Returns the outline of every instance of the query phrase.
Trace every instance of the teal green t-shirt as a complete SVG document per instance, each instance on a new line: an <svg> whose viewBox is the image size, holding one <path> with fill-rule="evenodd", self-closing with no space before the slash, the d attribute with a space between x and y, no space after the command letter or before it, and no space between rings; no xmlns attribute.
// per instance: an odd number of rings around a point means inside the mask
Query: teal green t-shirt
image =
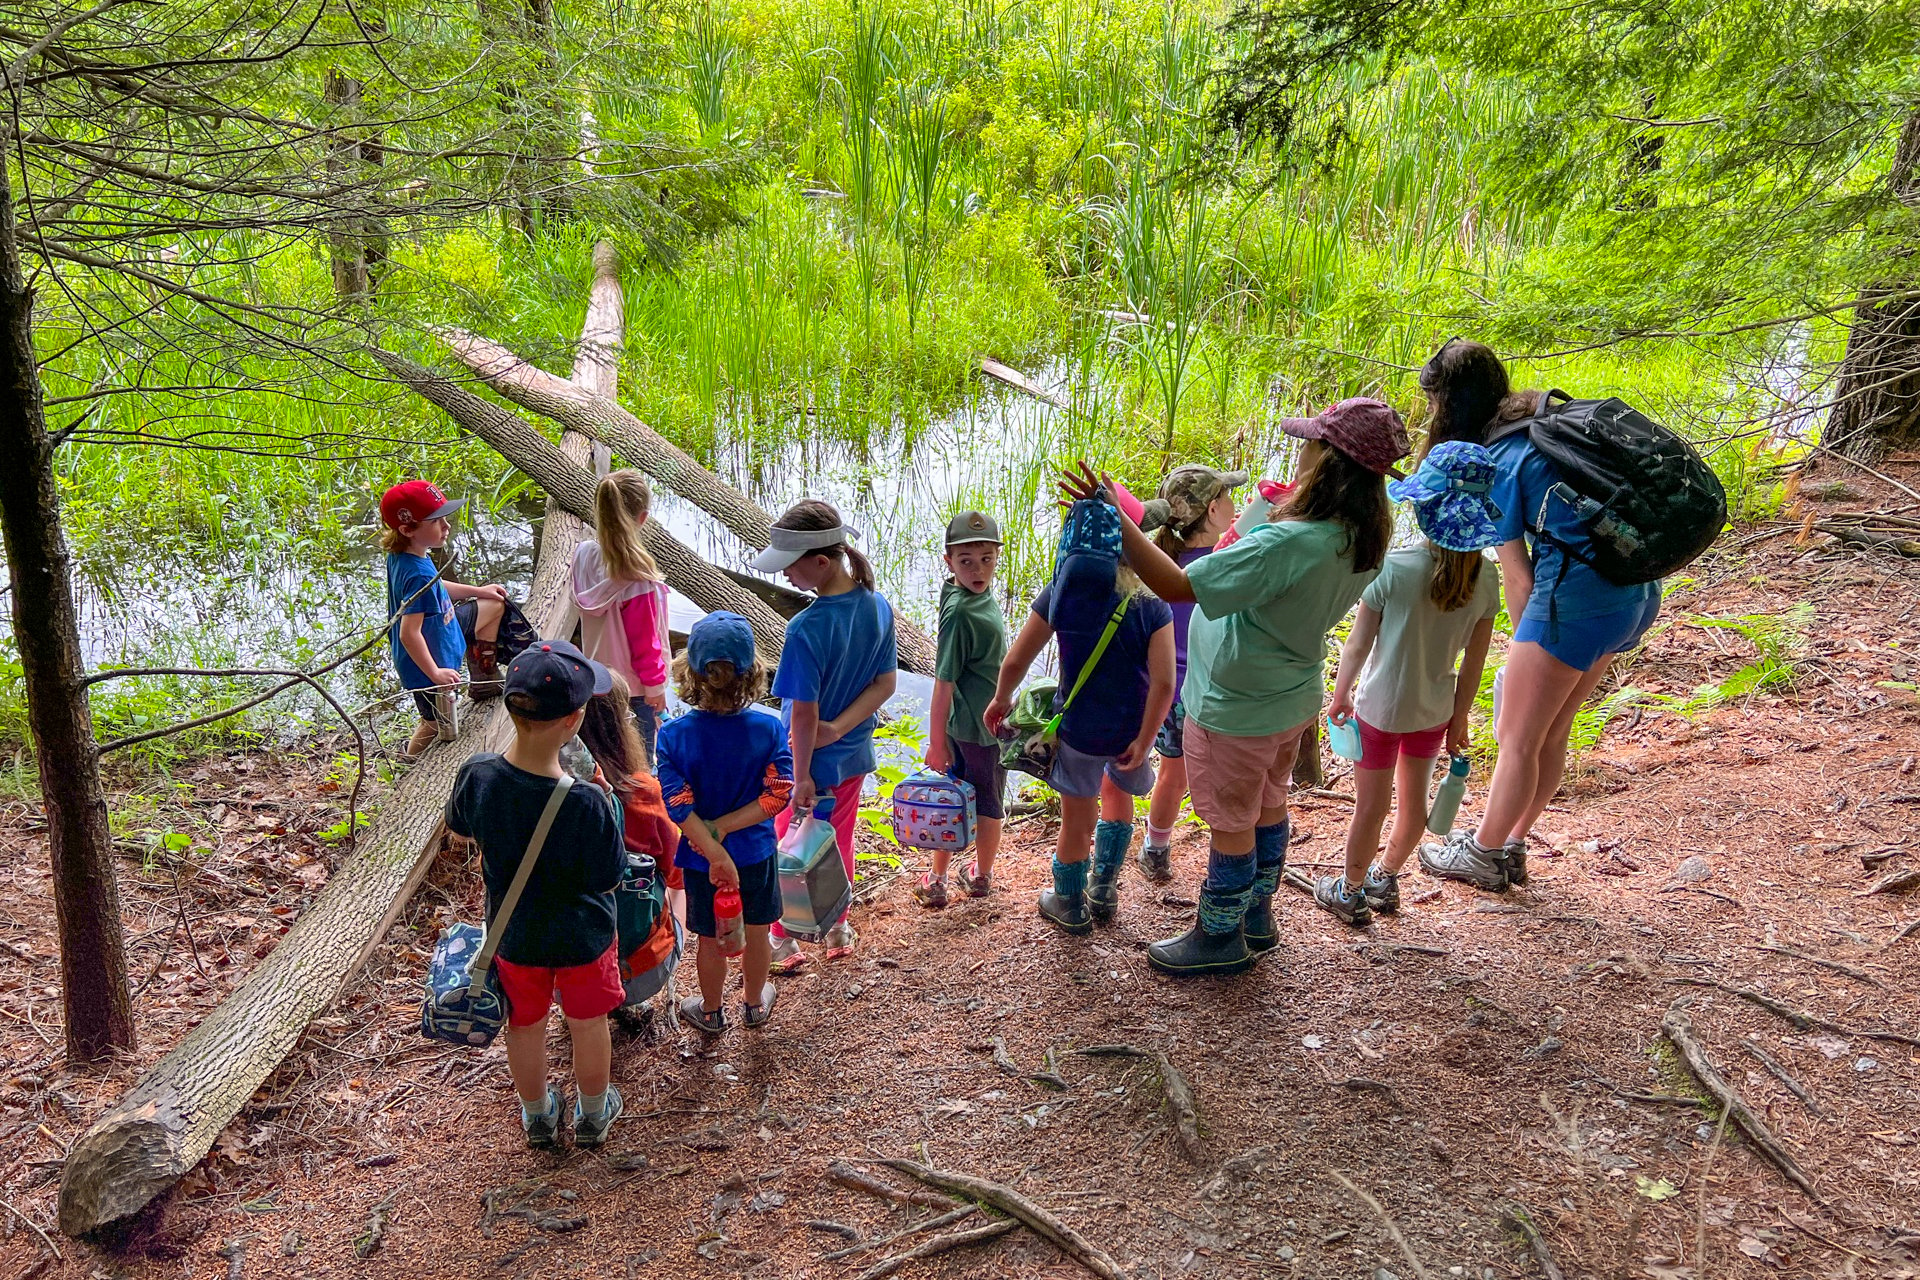
<svg viewBox="0 0 1920 1280"><path fill-rule="evenodd" d="M984 725L984 713L995 692L999 669L1008 647L1005 617L991 590L975 594L951 579L943 586L940 599L935 678L953 683L954 694L947 726L949 738L975 744L989 744L995 741Z"/></svg>
<svg viewBox="0 0 1920 1280"><path fill-rule="evenodd" d="M1212 733L1248 737L1277 733L1317 717L1324 698L1323 665L1328 631L1355 603L1379 570L1355 572L1345 548L1348 531L1338 523L1289 521L1260 525L1228 548L1218 550L1186 567L1197 605L1190 624L1187 671L1180 698L1188 716Z"/></svg>

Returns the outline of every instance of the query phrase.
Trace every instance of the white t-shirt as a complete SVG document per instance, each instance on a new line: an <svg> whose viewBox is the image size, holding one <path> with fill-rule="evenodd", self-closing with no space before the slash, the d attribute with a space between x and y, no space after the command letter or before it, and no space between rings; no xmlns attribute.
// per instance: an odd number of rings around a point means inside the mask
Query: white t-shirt
<svg viewBox="0 0 1920 1280"><path fill-rule="evenodd" d="M1446 724L1452 719L1456 685L1456 665L1476 624L1497 614L1500 602L1498 565L1485 557L1470 601L1452 612L1442 612L1431 600L1430 587L1435 560L1426 545L1389 552L1379 574L1362 595L1362 602L1381 616L1380 631L1355 697L1356 713L1370 726L1389 733L1413 733Z"/></svg>

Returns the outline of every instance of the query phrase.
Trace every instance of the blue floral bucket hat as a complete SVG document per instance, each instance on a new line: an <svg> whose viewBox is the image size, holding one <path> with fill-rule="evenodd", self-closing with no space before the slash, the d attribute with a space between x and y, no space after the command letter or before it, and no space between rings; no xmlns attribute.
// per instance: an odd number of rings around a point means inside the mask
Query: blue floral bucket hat
<svg viewBox="0 0 1920 1280"><path fill-rule="evenodd" d="M1412 501L1418 526L1432 543L1445 549L1463 552L1481 551L1502 541L1495 523L1502 513L1489 497L1497 470L1486 447L1466 441L1448 441L1435 446L1412 476L1388 483L1387 492L1394 501Z"/></svg>

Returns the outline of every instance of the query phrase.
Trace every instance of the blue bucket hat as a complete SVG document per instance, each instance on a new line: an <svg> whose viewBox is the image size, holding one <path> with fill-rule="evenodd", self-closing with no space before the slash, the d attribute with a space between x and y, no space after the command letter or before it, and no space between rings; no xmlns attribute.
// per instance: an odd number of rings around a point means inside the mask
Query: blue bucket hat
<svg viewBox="0 0 1920 1280"><path fill-rule="evenodd" d="M1412 501L1418 525L1432 543L1450 551L1473 552L1497 545L1501 540L1495 524L1502 513L1489 497L1497 470L1486 447L1466 441L1448 441L1435 446L1412 476L1387 484L1388 497L1396 501Z"/></svg>

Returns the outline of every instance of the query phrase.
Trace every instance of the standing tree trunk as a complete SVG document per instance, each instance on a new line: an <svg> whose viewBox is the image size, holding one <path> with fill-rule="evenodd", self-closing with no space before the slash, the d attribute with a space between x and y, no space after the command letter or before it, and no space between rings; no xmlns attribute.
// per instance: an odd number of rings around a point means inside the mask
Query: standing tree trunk
<svg viewBox="0 0 1920 1280"><path fill-rule="evenodd" d="M1832 409L1825 434L1827 445L1856 458L1871 459L1892 450L1920 446L1920 272L1913 271L1912 245L1904 245L1889 256L1902 267L1890 280L1863 290L1854 313L1846 350L1835 381ZM1904 125L1888 178L1893 193L1901 203L1920 213L1920 110L1915 110Z"/></svg>
<svg viewBox="0 0 1920 1280"><path fill-rule="evenodd" d="M56 921L60 945L67 1054L71 1061L91 1061L136 1044L106 803L97 771L97 758L83 671L68 549L61 526L59 501L31 331L32 293L24 281L8 174L0 164L0 387L0 519L11 582L13 630L22 665L40 784L47 819Z"/></svg>
<svg viewBox="0 0 1920 1280"><path fill-rule="evenodd" d="M343 302L363 303L371 299L387 254L386 222L378 210L381 202L374 168L384 160L384 150L376 132L348 129L348 121L362 116L363 82L334 69L327 73L324 93L326 101L334 107L333 131L326 146L326 168L332 185L348 188L338 199L343 208L334 217L328 233L328 248L337 299Z"/></svg>

